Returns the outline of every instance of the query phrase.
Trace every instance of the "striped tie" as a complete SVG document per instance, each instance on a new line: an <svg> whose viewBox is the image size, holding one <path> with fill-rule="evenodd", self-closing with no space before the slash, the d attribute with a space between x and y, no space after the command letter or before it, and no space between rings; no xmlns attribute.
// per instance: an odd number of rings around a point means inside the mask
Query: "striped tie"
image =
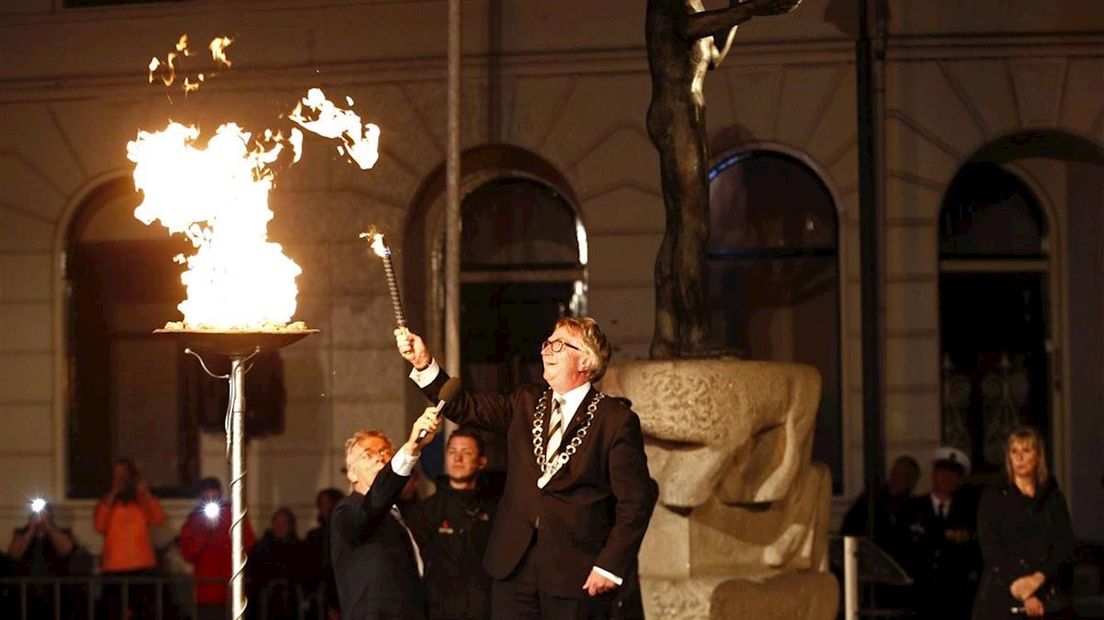
<svg viewBox="0 0 1104 620"><path fill-rule="evenodd" d="M548 442L546 450L546 458L549 462L556 453L562 441L563 431L563 417L562 413L563 401L562 397L554 397L552 411L550 419L550 430Z"/></svg>
<svg viewBox="0 0 1104 620"><path fill-rule="evenodd" d="M537 481L538 488L544 488L557 470L553 463L553 457L558 449L562 440L563 432L563 423L562 408L563 400L559 397L554 397L552 411L549 422L550 426L550 433L546 450L546 463L544 471Z"/></svg>

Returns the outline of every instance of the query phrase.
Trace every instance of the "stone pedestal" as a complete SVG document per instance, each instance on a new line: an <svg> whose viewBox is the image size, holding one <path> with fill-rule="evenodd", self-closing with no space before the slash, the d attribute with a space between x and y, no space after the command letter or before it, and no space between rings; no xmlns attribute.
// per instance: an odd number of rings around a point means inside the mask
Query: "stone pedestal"
<svg viewBox="0 0 1104 620"><path fill-rule="evenodd" d="M836 580L827 570L827 535L832 483L827 467L810 461L812 436L820 390L819 373L806 365L728 360L687 360L681 361L636 362L611 368L601 386L607 394L629 397L643 424L651 473L660 485L660 499L640 552L640 574L645 610L649 618L834 618L838 604Z"/></svg>

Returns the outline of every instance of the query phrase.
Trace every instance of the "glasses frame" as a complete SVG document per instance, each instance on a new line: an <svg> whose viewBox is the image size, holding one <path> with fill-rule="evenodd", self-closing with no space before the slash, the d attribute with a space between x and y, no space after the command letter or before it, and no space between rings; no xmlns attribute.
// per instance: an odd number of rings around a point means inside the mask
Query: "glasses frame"
<svg viewBox="0 0 1104 620"><path fill-rule="evenodd" d="M562 352L565 346L577 351L582 352L581 348L571 344L562 339L549 340L543 340L540 346L540 351L543 352L547 348L551 348L552 352L557 353Z"/></svg>

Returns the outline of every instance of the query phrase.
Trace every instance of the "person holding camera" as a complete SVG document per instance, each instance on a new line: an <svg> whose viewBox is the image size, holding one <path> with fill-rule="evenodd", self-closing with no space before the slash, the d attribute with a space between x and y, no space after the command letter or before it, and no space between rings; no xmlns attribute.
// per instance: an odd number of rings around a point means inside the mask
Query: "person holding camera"
<svg viewBox="0 0 1104 620"><path fill-rule="evenodd" d="M77 548L73 535L68 529L60 528L55 524L50 506L41 500L35 500L26 525L13 531L8 550L12 563L12 573L17 577L40 578L65 577L70 574L70 560ZM46 583L33 583L28 585L26 593L27 617L54 617L53 602L53 586ZM16 608L5 610L18 617L20 604L17 593L10 593Z"/></svg>
<svg viewBox="0 0 1104 620"><path fill-rule="evenodd" d="M111 488L96 505L94 517L94 529L104 536L100 567L102 575L106 578L101 604L109 617L118 617L121 604L121 588L128 588L129 609L139 617L144 613L152 613L153 589L149 584L132 585L130 580L148 578L154 575L157 563L151 535L151 527L161 525L166 517L158 500L151 492L148 484L141 476L134 462L126 458L120 458L113 464Z"/></svg>
<svg viewBox="0 0 1104 620"><path fill-rule="evenodd" d="M228 595L227 583L231 576L232 565L231 512L229 504L222 499L222 484L216 477L206 477L199 482L200 502L182 526L179 537L180 555L194 566L193 574L196 584L197 613L200 620L225 620ZM243 548L247 554L255 544L255 535L249 520L245 518L243 522Z"/></svg>

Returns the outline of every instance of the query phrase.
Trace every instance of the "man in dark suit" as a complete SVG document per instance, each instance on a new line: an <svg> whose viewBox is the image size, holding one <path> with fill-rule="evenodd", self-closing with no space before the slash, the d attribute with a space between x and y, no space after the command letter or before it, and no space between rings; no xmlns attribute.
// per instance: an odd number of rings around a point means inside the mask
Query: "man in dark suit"
<svg viewBox="0 0 1104 620"><path fill-rule="evenodd" d="M976 500L962 485L964 477L969 475L971 463L966 454L956 448L945 446L935 450L932 455L931 488L930 494L914 498L907 509L905 519L911 549L906 568L914 578L916 606L921 616L926 618L945 617L950 618L969 617L980 572L980 552L976 538Z"/></svg>
<svg viewBox="0 0 1104 620"><path fill-rule="evenodd" d="M381 432L370 429L359 431L346 441L345 470L351 485L351 494L334 507L331 518L331 552L343 620L420 620L425 617L423 596L420 586L421 562L415 542L395 505L419 458L422 444L429 444L441 424L431 406L415 422L408 440L396 454L388 439ZM428 435L419 443L418 435L424 429Z"/></svg>
<svg viewBox="0 0 1104 620"><path fill-rule="evenodd" d="M492 578L492 617L498 619L539 618L599 618L613 615L617 588L636 574L636 557L658 495L657 483L649 477L639 418L620 400L606 397L590 385L602 377L610 356L610 346L593 318L560 318L551 336L540 347L547 386L525 386L505 395L473 393L461 390L444 409L444 414L454 422L478 427L504 435L507 448L507 479L483 563ZM448 377L435 362L418 335L401 328L395 332L400 353L415 367L410 376L433 403Z"/></svg>

